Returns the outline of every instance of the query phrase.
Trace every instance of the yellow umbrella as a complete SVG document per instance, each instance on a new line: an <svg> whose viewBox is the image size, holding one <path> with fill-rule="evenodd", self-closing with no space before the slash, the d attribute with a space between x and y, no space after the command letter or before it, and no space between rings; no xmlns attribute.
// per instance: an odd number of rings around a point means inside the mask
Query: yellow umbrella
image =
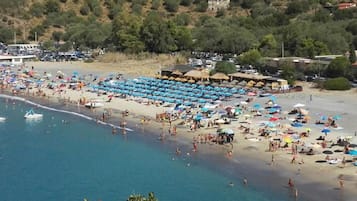
<svg viewBox="0 0 357 201"><path fill-rule="evenodd" d="M290 136L284 136L283 139L284 142L288 143L292 143L292 140Z"/></svg>

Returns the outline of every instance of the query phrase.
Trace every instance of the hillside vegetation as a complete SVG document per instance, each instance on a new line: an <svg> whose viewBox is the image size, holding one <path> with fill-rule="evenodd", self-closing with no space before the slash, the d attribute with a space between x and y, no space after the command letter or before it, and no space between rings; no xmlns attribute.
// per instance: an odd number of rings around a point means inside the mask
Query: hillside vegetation
<svg viewBox="0 0 357 201"><path fill-rule="evenodd" d="M12 43L16 32L16 42L30 42L37 39L45 48L50 49L68 50L73 49L102 48L129 53L147 52L164 53L179 51L203 51L240 54L254 50L263 56L280 56L284 45L285 56L300 56L312 58L316 55L325 54L342 54L357 47L357 8L339 10L337 5L340 1L332 0L231 0L229 10L207 11L207 0L10 0L0 0L0 42Z"/></svg>

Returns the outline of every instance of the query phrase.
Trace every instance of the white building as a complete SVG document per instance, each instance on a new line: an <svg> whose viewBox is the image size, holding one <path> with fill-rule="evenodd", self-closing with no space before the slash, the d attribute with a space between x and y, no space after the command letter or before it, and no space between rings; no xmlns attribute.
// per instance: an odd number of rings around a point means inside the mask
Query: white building
<svg viewBox="0 0 357 201"><path fill-rule="evenodd" d="M18 55L19 54L25 54L23 55L31 54L35 54L39 52L40 50L40 45L38 44L11 44L7 46L7 52L10 54Z"/></svg>
<svg viewBox="0 0 357 201"><path fill-rule="evenodd" d="M0 64L16 65L20 65L24 63L26 61L35 59L37 57L34 55L24 55L20 56L6 55L0 55Z"/></svg>
<svg viewBox="0 0 357 201"><path fill-rule="evenodd" d="M211 11L216 11L222 9L227 9L229 7L230 1L231 0L208 0L208 10Z"/></svg>

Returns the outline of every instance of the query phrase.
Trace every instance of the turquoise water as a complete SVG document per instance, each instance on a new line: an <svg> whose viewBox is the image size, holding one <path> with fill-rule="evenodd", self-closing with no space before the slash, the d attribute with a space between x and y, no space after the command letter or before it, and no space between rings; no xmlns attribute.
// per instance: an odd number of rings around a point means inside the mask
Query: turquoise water
<svg viewBox="0 0 357 201"><path fill-rule="evenodd" d="M33 107L27 103L0 98L0 115L7 118L6 122L0 122L0 200L5 201L30 200L73 201L80 201L84 199L108 201L125 200L132 193L146 194L153 191L160 201L226 201L237 200L242 201L295 200L287 193L272 191L267 187L263 188L251 185L247 187L242 185L239 170L229 166L225 172L214 163L210 163L205 157L188 156L184 154L177 158L172 152L174 145L167 144L163 145L151 136L146 135L138 131L129 132L127 136L117 135L112 135L110 128L74 115L65 114L40 108L35 108L36 112L42 113L45 117L40 121L27 121L22 117L28 109ZM232 187L228 185L231 181L236 184ZM64 118L68 123L63 123Z"/></svg>

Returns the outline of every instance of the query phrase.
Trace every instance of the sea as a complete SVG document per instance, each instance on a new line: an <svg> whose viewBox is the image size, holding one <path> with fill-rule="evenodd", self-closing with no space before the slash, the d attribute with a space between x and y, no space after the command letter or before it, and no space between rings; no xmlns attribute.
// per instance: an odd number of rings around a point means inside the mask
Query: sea
<svg viewBox="0 0 357 201"><path fill-rule="evenodd" d="M84 201L126 201L131 194L140 194L146 196L150 192L154 192L156 198L161 201L282 201L297 200L288 188L276 183L271 176L263 177L269 173L247 165L227 161L224 157L212 154L192 153L190 146L181 145L176 142L162 142L148 132L129 124L126 135L113 135L111 127L107 125L98 124L90 117L66 111L58 107L44 107L25 100L16 100L0 96L0 117L6 117L5 122L0 122L0 201ZM43 118L39 120L24 120L24 114L32 107L35 112L43 114ZM182 154L176 156L175 152L177 145L181 148ZM244 185L242 181L248 174L248 185ZM306 199L302 196L298 200L313 200Z"/></svg>

